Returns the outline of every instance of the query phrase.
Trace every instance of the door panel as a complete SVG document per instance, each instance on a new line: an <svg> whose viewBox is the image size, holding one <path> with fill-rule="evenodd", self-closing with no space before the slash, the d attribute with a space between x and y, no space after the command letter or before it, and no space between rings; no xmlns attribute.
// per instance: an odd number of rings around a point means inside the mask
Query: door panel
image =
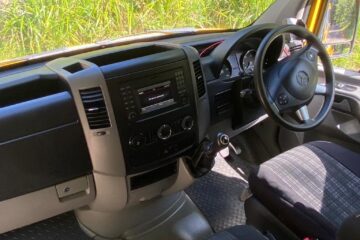
<svg viewBox="0 0 360 240"><path fill-rule="evenodd" d="M332 109L322 124L313 130L302 133L296 133L288 130L281 127L279 135L279 144L282 151L284 151L296 146L307 142L319 140L330 141L344 146L355 151L360 151L360 73L336 69L335 72L335 78L337 82L336 87L336 95ZM315 97L309 108L310 113L315 114L317 110L321 108L322 100L320 97ZM319 81L324 81L322 69L320 69L320 77Z"/></svg>
<svg viewBox="0 0 360 240"><path fill-rule="evenodd" d="M360 144L360 126L359 122L360 118L360 74L355 72L354 72L337 69L335 71L336 86L335 90L336 94L332 110L321 125L313 131L306 133L305 139L314 138L316 139L315 136L324 136L320 138L333 140L334 141L353 149L358 149Z"/></svg>

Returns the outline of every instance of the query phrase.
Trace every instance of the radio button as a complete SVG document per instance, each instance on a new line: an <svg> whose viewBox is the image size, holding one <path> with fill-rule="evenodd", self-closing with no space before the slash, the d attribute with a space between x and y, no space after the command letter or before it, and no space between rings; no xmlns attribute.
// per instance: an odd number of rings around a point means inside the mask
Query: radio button
<svg viewBox="0 0 360 240"><path fill-rule="evenodd" d="M136 112L132 111L128 113L128 120L134 120L137 116Z"/></svg>
<svg viewBox="0 0 360 240"><path fill-rule="evenodd" d="M166 124L165 124L161 126L160 127L157 132L157 135L160 139L165 140L169 139L171 137L172 133L172 129L170 125Z"/></svg>
<svg viewBox="0 0 360 240"><path fill-rule="evenodd" d="M138 135L137 135L130 137L129 141L129 145L132 147L136 148L140 148L142 146L146 143L146 139L144 135L140 134Z"/></svg>
<svg viewBox="0 0 360 240"><path fill-rule="evenodd" d="M192 117L191 116L187 116L185 117L184 117L181 123L181 125L182 129L188 131L192 129L194 125L194 121Z"/></svg>

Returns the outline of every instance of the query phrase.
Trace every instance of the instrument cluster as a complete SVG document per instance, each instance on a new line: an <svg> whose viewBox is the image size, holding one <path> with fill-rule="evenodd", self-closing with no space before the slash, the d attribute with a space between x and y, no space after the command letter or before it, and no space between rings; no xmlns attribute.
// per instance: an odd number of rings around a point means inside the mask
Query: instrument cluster
<svg viewBox="0 0 360 240"><path fill-rule="evenodd" d="M255 60L257 52L257 49L261 42L261 38L250 38L240 44L235 49L228 57L224 63L221 70L219 79L226 80L235 77L253 76L255 65ZM273 64L277 62L279 54L282 48L281 41L275 41L269 48L265 60L265 69Z"/></svg>

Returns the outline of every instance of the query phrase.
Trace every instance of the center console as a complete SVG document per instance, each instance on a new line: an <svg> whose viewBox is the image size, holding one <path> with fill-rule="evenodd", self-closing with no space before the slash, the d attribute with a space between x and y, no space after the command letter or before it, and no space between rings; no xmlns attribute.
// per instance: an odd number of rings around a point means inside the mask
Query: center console
<svg viewBox="0 0 360 240"><path fill-rule="evenodd" d="M155 228L169 230L169 234L175 234L171 224L186 217L187 222L202 222L204 227L195 229L200 233L211 233L211 229L192 203L182 191L193 183L194 177L188 163L197 152L206 136L209 125L209 104L204 80L198 54L194 48L184 46L159 42L159 43L142 43L99 50L70 57L57 59L46 64L47 69L54 71L69 89L76 108L89 152L96 195L92 195L92 200L88 207L75 210L77 218L90 235L110 239L126 236L130 238L142 238L144 233ZM181 233L194 233L193 229L181 227ZM77 201L79 199L72 196L66 199ZM65 204L62 200L61 205Z"/></svg>
<svg viewBox="0 0 360 240"><path fill-rule="evenodd" d="M185 60L163 65L132 73L113 77L107 80L120 136L126 165L127 174L133 174L148 170L153 168L170 162L193 147L197 137L196 114L195 108L192 82L188 62Z"/></svg>

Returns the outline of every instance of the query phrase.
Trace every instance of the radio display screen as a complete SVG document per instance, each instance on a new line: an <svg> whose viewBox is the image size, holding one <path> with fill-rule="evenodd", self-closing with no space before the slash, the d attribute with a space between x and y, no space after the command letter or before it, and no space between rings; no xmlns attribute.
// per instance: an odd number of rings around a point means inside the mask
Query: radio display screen
<svg viewBox="0 0 360 240"><path fill-rule="evenodd" d="M172 92L171 87L171 81L167 81L165 82L153 85L148 87L142 88L137 90L137 93L141 107L141 111L144 113L159 109L164 107L169 106L175 103Z"/></svg>

